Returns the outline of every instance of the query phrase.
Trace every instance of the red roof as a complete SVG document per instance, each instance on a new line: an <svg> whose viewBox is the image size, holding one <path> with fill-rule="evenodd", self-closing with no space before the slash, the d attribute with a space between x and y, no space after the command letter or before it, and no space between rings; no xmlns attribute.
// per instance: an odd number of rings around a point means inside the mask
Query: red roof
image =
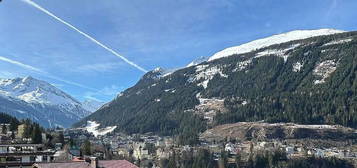
<svg viewBox="0 0 357 168"><path fill-rule="evenodd" d="M138 168L137 166L125 160L100 160L99 163L99 167L112 168Z"/></svg>
<svg viewBox="0 0 357 168"><path fill-rule="evenodd" d="M68 163L38 163L33 165L37 167L38 168L92 168L90 164L85 162L70 162Z"/></svg>
<svg viewBox="0 0 357 168"><path fill-rule="evenodd" d="M66 163L41 163L33 164L39 168L92 168L90 164L86 162L70 162ZM98 166L102 168L138 168L137 166L125 160L100 160L98 161L99 165Z"/></svg>
<svg viewBox="0 0 357 168"><path fill-rule="evenodd" d="M84 162L85 160L79 157L74 157L72 160L72 162Z"/></svg>

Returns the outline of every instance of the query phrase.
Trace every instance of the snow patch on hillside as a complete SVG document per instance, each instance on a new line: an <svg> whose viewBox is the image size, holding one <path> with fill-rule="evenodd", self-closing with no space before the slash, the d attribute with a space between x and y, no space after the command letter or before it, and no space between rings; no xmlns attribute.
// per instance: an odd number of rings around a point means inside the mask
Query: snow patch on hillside
<svg viewBox="0 0 357 168"><path fill-rule="evenodd" d="M163 91L166 92L175 93L176 91L176 89L167 89Z"/></svg>
<svg viewBox="0 0 357 168"><path fill-rule="evenodd" d="M222 72L222 71L218 66L208 67L208 65L200 65L195 67L196 69L196 73L194 77L190 79L189 78L189 82L197 81L202 80L204 80L199 83L198 82L198 86L202 86L205 88L207 88L209 81L212 80L215 75L218 74L222 77L227 78L228 78L228 76Z"/></svg>
<svg viewBox="0 0 357 168"><path fill-rule="evenodd" d="M292 124L287 127L294 128L301 128L316 129L314 130L319 129L335 129L340 128L336 125L304 125L296 124Z"/></svg>
<svg viewBox="0 0 357 168"><path fill-rule="evenodd" d="M297 62L293 64L293 72L300 72L303 66L303 64L299 62Z"/></svg>
<svg viewBox="0 0 357 168"><path fill-rule="evenodd" d="M336 63L332 60L327 60L318 64L313 71L313 74L318 77L321 79L319 79L314 81L314 84L319 84L324 83L327 78L335 71L337 67L337 63Z"/></svg>
<svg viewBox="0 0 357 168"><path fill-rule="evenodd" d="M345 31L330 29L321 29L317 30L297 30L281 34L275 35L265 38L253 41L237 46L228 48L221 51L215 54L207 60L209 61L238 54L242 54L250 52L259 49L270 46L275 44L279 44L291 41L305 39L313 37L327 35L346 32Z"/></svg>
<svg viewBox="0 0 357 168"><path fill-rule="evenodd" d="M339 50L337 49L324 49L326 50L321 50L321 53L331 52Z"/></svg>
<svg viewBox="0 0 357 168"><path fill-rule="evenodd" d="M260 57L274 55L280 57L284 59L284 61L285 63L290 55L286 53L292 50L301 45L299 44L295 44L289 47L290 48L280 49L271 49L265 50L261 52L257 53L257 55L253 58L258 58Z"/></svg>
<svg viewBox="0 0 357 168"><path fill-rule="evenodd" d="M186 67L189 67L197 65L204 62L208 60L208 57L200 56L202 57L200 57L197 59L188 64Z"/></svg>
<svg viewBox="0 0 357 168"><path fill-rule="evenodd" d="M346 43L351 41L354 39L340 39L342 40L338 40L332 41L323 45L324 46L334 45L339 44Z"/></svg>
<svg viewBox="0 0 357 168"><path fill-rule="evenodd" d="M111 126L104 128L99 129L97 128L101 125L95 121L87 121L87 126L85 128L88 132L93 134L96 137L105 135L113 131L118 127L116 126Z"/></svg>
<svg viewBox="0 0 357 168"><path fill-rule="evenodd" d="M177 70L179 69L166 69L159 67L156 68L150 72L154 73L158 73L158 75L153 78L158 78L165 77L170 75Z"/></svg>
<svg viewBox="0 0 357 168"><path fill-rule="evenodd" d="M236 68L231 71L235 72L244 70L252 63L252 59L250 59L248 60L242 61L237 63Z"/></svg>
<svg viewBox="0 0 357 168"><path fill-rule="evenodd" d="M196 105L193 111L193 109L190 110L197 114L201 116L203 116L204 119L208 120L208 122L213 122L214 117L216 116L217 112L226 112L227 110L224 106L224 100L226 99L214 98L202 98L200 94L201 93L196 94L196 98L199 100L200 104Z"/></svg>

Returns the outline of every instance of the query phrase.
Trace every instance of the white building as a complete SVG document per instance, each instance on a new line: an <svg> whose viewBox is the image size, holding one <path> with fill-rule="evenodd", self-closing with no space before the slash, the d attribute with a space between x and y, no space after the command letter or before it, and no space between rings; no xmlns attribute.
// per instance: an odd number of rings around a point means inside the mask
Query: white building
<svg viewBox="0 0 357 168"><path fill-rule="evenodd" d="M30 166L35 163L49 162L53 161L53 158L54 152L50 151L43 151L43 145L41 144L11 144L7 145L0 145L0 167L5 166L9 166L9 165L17 167L21 167Z"/></svg>

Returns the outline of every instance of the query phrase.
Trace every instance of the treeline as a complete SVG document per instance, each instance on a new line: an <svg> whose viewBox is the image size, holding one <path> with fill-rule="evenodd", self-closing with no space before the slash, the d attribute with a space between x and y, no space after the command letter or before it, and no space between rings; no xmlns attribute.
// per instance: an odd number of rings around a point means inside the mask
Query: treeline
<svg viewBox="0 0 357 168"><path fill-rule="evenodd" d="M223 72L229 76L228 78L215 77L209 84L207 91L203 94L208 97L225 97L225 106L229 109L229 113L220 113L215 117L216 124L222 124L243 121L259 121L264 120L268 122L291 122L305 124L337 124L349 127L357 128L357 104L355 103L357 99L357 42L353 41L349 43L329 46L322 45L333 39L325 38L319 38L316 43L305 47L299 47L293 52L289 52L290 56L285 63L283 59L276 56L270 56L254 59L251 65L244 71L232 73L227 67L227 71ZM327 60L333 60L337 63L337 68L322 84L314 84L314 80L321 80L322 78L315 75L313 71L318 64ZM292 71L294 63L299 62L304 64L299 73ZM224 61L233 62L241 61L247 58L237 57L229 57ZM283 44L275 47L287 47L292 44ZM243 99L248 104L242 105ZM322 50L328 50L328 52L322 52ZM304 42L309 43L309 39Z"/></svg>
<svg viewBox="0 0 357 168"><path fill-rule="evenodd" d="M12 134L11 138L13 139L16 137L15 132L19 131L18 130L18 126L21 125L25 126L24 127L23 134L23 138L30 138L32 139L32 143L38 143L36 144L42 143L42 133L45 132L44 128L43 128L37 123L33 122L29 119L20 120L20 121L16 118L4 113L0 113L0 124L10 124L9 129L10 130L6 130L6 126L4 125L2 125L2 133L4 133L11 132Z"/></svg>
<svg viewBox="0 0 357 168"><path fill-rule="evenodd" d="M285 153L281 151L274 151L276 152L271 152L259 153L253 156L250 156L247 162L246 163L242 163L241 161L240 165L246 165L243 167L252 168L305 168L354 168L353 164L345 160L340 159L332 157L330 158L305 157L301 158L293 159L289 159L287 158ZM239 164L236 164L236 166L232 166L232 168L235 167L240 168Z"/></svg>
<svg viewBox="0 0 357 168"><path fill-rule="evenodd" d="M214 168L218 167L218 162L214 160L214 156L213 153L212 153L207 150L202 149L197 152L197 154L195 154L191 151L185 151L181 153L183 154L178 154L174 152L169 158L170 159L164 159L160 161L160 163L161 167L170 168Z"/></svg>
<svg viewBox="0 0 357 168"><path fill-rule="evenodd" d="M25 138L31 138L33 144L39 144L43 142L42 139L42 133L46 132L45 131L38 123L33 122L29 119L25 119L20 123L24 125L24 131L22 136Z"/></svg>
<svg viewBox="0 0 357 168"><path fill-rule="evenodd" d="M211 152L205 149L201 149L196 153L189 151L185 151L180 154L173 153L168 159L161 160L160 166L167 168L338 168L354 168L353 164L345 160L340 159L336 158L326 158L306 157L295 159L288 159L285 152L279 150L275 151L265 152L254 154L249 154L248 159L244 159L245 157L240 154L235 155L231 155L228 153L223 151L222 153L216 156Z"/></svg>
<svg viewBox="0 0 357 168"><path fill-rule="evenodd" d="M0 124L6 124L10 124L9 129L10 130L5 130L8 129L4 126L6 125L1 126L3 127L2 130L3 132L1 133L4 133L8 131L16 131L17 127L20 123L20 121L16 118L9 115L5 113L1 113L0 111Z"/></svg>

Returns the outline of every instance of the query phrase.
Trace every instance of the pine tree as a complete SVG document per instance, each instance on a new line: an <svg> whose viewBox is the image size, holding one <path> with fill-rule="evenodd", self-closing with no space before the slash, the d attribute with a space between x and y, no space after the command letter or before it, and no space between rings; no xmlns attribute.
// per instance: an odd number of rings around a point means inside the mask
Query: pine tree
<svg viewBox="0 0 357 168"><path fill-rule="evenodd" d="M3 124L2 127L2 134L6 134L7 132L7 128L5 124Z"/></svg>
<svg viewBox="0 0 357 168"><path fill-rule="evenodd" d="M58 140L59 138L59 143L65 144L64 143L64 136L63 132L60 132L59 135Z"/></svg>
<svg viewBox="0 0 357 168"><path fill-rule="evenodd" d="M91 155L91 144L89 140L86 140L82 146L81 149L83 155Z"/></svg>
<svg viewBox="0 0 357 168"><path fill-rule="evenodd" d="M42 133L39 125L38 124L34 124L31 136L32 140L32 143L38 144L42 143Z"/></svg>

